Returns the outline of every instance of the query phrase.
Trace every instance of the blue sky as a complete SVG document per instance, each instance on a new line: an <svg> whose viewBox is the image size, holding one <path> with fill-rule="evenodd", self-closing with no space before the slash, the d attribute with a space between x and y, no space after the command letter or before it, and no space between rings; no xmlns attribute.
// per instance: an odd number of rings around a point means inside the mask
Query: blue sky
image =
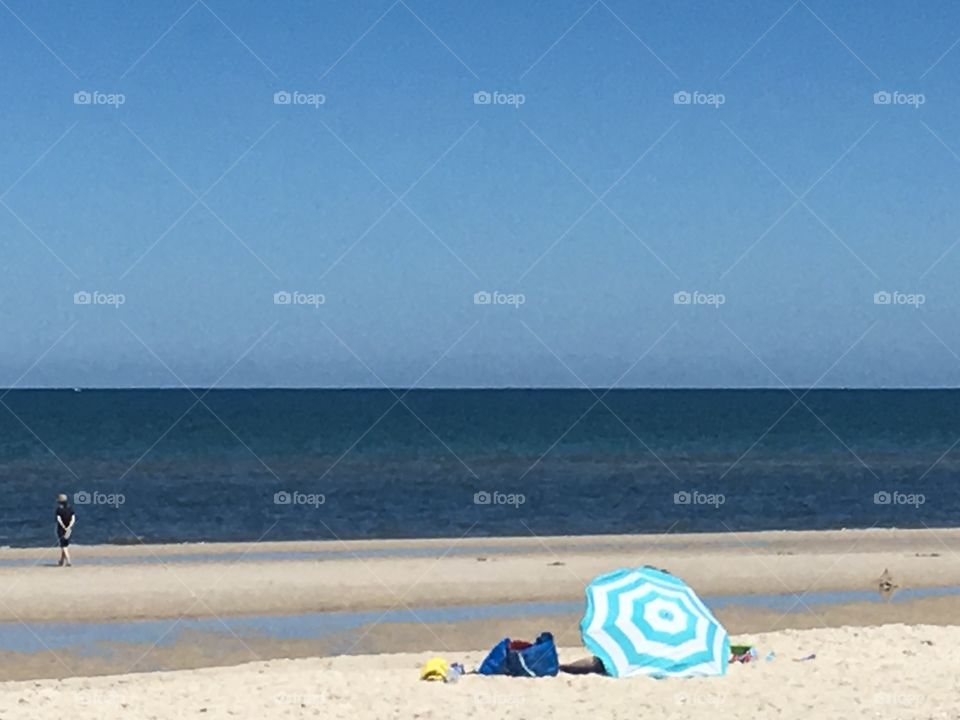
<svg viewBox="0 0 960 720"><path fill-rule="evenodd" d="M732 4L566 0L474 3L413 0L351 3L183 1L164 3L4 1L0 10L0 158L0 385L35 386L458 386L939 386L960 384L960 246L960 95L960 7L948 2L747 2ZM475 293L486 291L502 302L475 304ZM273 102L277 92L299 93L289 105ZM498 102L476 104L479 92L497 93ZM275 303L277 292L299 293L290 304ZM89 305L74 302L81 292L98 293ZM74 103L86 91L94 102Z"/></svg>

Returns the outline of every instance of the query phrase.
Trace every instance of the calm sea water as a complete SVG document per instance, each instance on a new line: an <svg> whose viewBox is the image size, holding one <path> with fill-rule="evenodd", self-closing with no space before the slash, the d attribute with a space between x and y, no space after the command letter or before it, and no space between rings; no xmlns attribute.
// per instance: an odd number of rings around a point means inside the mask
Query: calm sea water
<svg viewBox="0 0 960 720"><path fill-rule="evenodd" d="M0 545L34 546L54 543L53 499L59 491L72 495L78 514L76 543L110 543L302 539L494 536L864 527L957 526L960 506L960 391L813 391L799 404L790 391L616 390L601 399L586 390L415 390L401 400L387 390L216 390L198 399L188 390L59 391L13 390L0 404Z"/></svg>

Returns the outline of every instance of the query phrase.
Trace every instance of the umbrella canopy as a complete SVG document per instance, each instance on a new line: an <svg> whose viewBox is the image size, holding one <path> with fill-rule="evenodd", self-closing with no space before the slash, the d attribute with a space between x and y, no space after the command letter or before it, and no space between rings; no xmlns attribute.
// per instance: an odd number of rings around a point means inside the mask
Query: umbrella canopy
<svg viewBox="0 0 960 720"><path fill-rule="evenodd" d="M644 675L656 677L682 677L723 675L726 671L730 654L728 633L688 585L668 573L645 567L638 569L623 569L597 577L586 589L587 610L581 622L582 639L587 648L602 661L608 674L617 677Z"/></svg>

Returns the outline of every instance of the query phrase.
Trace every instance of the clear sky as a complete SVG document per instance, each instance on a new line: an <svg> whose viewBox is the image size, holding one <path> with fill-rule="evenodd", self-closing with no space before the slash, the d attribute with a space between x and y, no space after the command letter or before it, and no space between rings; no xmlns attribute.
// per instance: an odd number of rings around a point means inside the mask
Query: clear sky
<svg viewBox="0 0 960 720"><path fill-rule="evenodd" d="M0 10L0 385L35 386L411 386L810 386L939 386L960 384L960 124L960 7L954 2L629 2L621 0L278 2L207 0L144 3L2 0ZM488 304L474 302L477 292L497 293Z"/></svg>

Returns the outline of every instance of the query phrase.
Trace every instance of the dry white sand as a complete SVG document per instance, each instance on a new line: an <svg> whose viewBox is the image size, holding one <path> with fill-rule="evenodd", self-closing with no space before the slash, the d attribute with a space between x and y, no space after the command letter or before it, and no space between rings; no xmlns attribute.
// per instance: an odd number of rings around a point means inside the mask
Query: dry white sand
<svg viewBox="0 0 960 720"><path fill-rule="evenodd" d="M0 719L29 720L67 716L75 720L163 720L177 718L248 720L267 718L314 718L354 720L489 718L572 720L603 720L657 718L754 718L786 720L960 718L956 647L960 647L960 627L890 625L881 627L785 631L736 640L752 640L763 656L769 649L777 652L774 661L732 666L726 677L690 680L613 679L596 676L563 676L535 680L468 676L455 684L419 682L418 667L431 653L260 662L235 667L134 675L0 683ZM474 666L483 656L477 652L447 657ZM573 650L562 652L562 659L575 659L583 653ZM815 652L816 660L794 661Z"/></svg>

